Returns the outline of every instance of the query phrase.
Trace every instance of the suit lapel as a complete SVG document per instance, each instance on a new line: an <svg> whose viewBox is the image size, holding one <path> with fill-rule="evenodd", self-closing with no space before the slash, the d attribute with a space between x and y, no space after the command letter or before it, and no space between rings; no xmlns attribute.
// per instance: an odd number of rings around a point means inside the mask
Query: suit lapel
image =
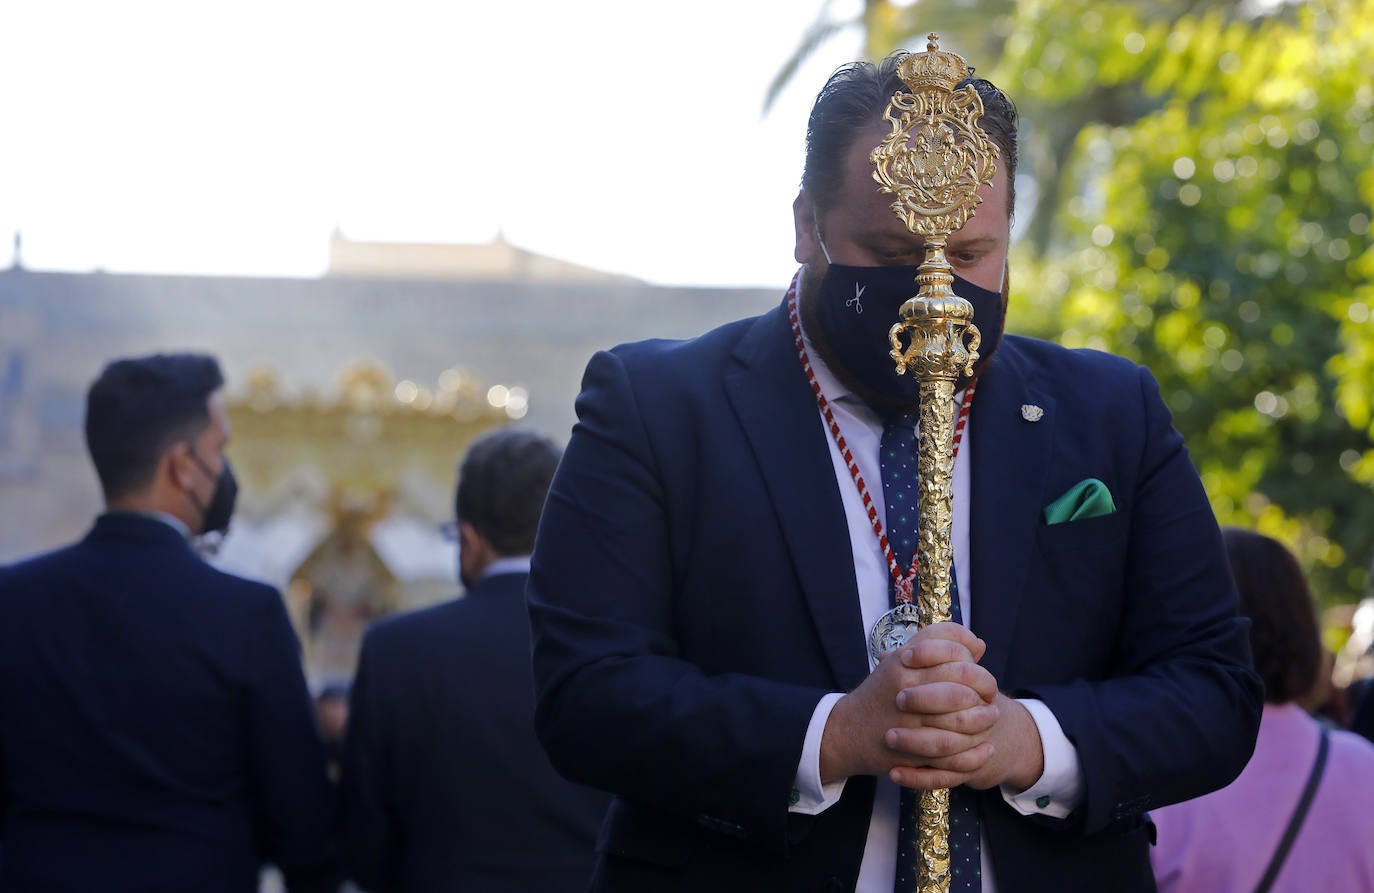
<svg viewBox="0 0 1374 893"><path fill-rule="evenodd" d="M816 400L799 363L785 310L779 307L761 317L735 350L736 366L725 373L726 391L767 487L800 584L836 684L848 691L868 674L863 627L845 514Z"/></svg>
<svg viewBox="0 0 1374 893"><path fill-rule="evenodd" d="M1044 483L1057 423L1054 397L1037 379L1032 365L1010 336L1001 345L995 360L980 380L970 418L972 463L970 537L974 631L988 644L983 664L998 679L1006 664L1034 548L1042 505ZM1023 417L1023 406L1039 407L1043 414L1036 422Z"/></svg>

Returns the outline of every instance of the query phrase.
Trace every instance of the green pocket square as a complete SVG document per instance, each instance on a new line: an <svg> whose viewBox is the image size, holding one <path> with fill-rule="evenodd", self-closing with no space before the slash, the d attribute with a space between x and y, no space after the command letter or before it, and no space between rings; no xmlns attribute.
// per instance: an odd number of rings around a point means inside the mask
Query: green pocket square
<svg viewBox="0 0 1374 893"><path fill-rule="evenodd" d="M1107 486L1101 481L1095 478L1088 478L1076 484L1046 507L1043 514L1047 525L1054 525L1072 521L1093 518L1113 513L1116 509L1112 496Z"/></svg>

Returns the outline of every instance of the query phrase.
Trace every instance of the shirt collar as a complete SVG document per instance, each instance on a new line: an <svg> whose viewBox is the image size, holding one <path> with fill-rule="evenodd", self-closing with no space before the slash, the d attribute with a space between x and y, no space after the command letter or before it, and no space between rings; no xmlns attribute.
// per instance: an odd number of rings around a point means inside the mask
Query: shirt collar
<svg viewBox="0 0 1374 893"><path fill-rule="evenodd" d="M105 515L120 516L131 516L144 518L160 522L174 529L183 539L190 540L192 535L188 526L178 518L165 512L149 510L115 509L106 511Z"/></svg>
<svg viewBox="0 0 1374 893"><path fill-rule="evenodd" d="M510 556L497 559L490 563L484 570L480 579L485 580L496 575L518 573L529 574L531 565L531 556L526 554L521 556Z"/></svg>

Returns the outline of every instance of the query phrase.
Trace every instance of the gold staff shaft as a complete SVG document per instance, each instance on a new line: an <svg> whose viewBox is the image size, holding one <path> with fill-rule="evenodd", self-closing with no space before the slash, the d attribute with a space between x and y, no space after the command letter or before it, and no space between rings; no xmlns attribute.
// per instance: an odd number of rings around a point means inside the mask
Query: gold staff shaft
<svg viewBox="0 0 1374 893"><path fill-rule="evenodd" d="M918 545L919 565L915 599L925 624L951 620L952 514L953 444L953 407L954 379L928 374L920 376L918 465L919 483ZM949 843L950 790L944 788L921 792L917 831L918 893L948 893L952 879ZM944 261L943 243L933 247L939 258L928 257L920 272L933 273L932 267Z"/></svg>
<svg viewBox="0 0 1374 893"><path fill-rule="evenodd" d="M957 85L970 73L962 58L939 50L937 36L931 33L926 52L908 55L899 66L899 75L909 90L895 93L884 114L893 131L870 155L880 190L896 197L891 207L913 235L925 239L925 259L916 275L918 294L904 303L889 334L890 354L899 373L911 372L919 383L919 482L918 553L920 562L915 598L922 626L951 619L953 435L955 383L960 375L972 375L980 339L970 303L954 294L952 270L945 255L945 241L971 218L980 200L979 189L995 175L997 148L976 124L984 109L974 89ZM951 877L949 841L949 789L921 793L917 843L918 893L948 893Z"/></svg>
<svg viewBox="0 0 1374 893"><path fill-rule="evenodd" d="M919 564L915 600L924 626L952 619L952 511L954 387L959 372L968 370L976 358L977 332L962 315L953 293L942 241L927 244L927 257L917 277L924 280L921 294L907 303L913 312L893 327L890 337L896 354L899 334L910 334L911 346L899 354L898 363L915 374L919 383L919 425L918 460L919 482L918 546ZM948 893L951 877L949 834L950 790L938 789L921 793L917 829L917 893ZM964 350L964 333L972 328L974 351Z"/></svg>

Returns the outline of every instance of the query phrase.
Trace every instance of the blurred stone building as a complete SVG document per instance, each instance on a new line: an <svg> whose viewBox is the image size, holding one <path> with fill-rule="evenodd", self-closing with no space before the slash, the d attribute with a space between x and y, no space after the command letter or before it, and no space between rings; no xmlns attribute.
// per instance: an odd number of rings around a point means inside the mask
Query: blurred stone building
<svg viewBox="0 0 1374 893"><path fill-rule="evenodd" d="M566 441L582 371L593 351L648 337L690 337L725 321L761 312L780 300L780 291L660 287L526 252L499 237L485 246L357 243L334 233L329 273L317 280L36 272L16 261L0 274L0 563L53 547L83 535L101 501L82 437L85 389L112 358L164 351L206 351L219 357L226 374L233 439L228 453L243 484L235 523L212 561L282 589L307 647L308 668L316 681L352 672L360 629L376 615L429 602L457 591L454 547L438 534L438 525L451 518L455 465L471 437L498 424L527 425Z"/></svg>

